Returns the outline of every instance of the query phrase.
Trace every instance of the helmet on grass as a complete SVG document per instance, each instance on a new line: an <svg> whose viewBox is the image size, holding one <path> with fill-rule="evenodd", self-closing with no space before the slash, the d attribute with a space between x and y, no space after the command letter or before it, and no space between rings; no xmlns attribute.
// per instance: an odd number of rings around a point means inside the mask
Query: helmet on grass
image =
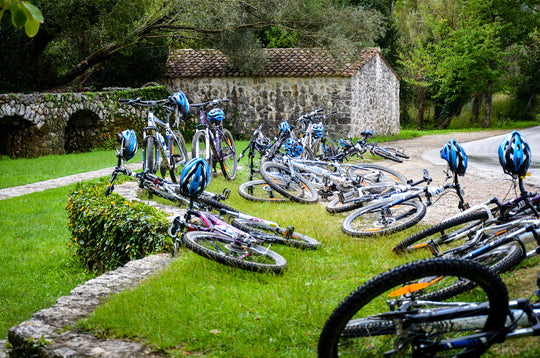
<svg viewBox="0 0 540 358"><path fill-rule="evenodd" d="M193 158L184 164L181 174L180 181L180 187L182 194L188 197L195 197L204 191L211 179L211 174L210 167L204 159L200 158Z"/></svg>
<svg viewBox="0 0 540 358"><path fill-rule="evenodd" d="M214 120L220 122L224 120L225 119L225 115L224 111L220 108L213 108L208 112L207 116L210 120Z"/></svg>
<svg viewBox="0 0 540 358"><path fill-rule="evenodd" d="M463 148L458 144L456 140L451 140L445 144L441 150L441 158L445 159L448 163L450 170L456 174L462 176L465 174L467 167L468 161L467 156Z"/></svg>
<svg viewBox="0 0 540 358"><path fill-rule="evenodd" d="M316 137L321 138L323 134L323 130L324 128L322 123L316 123L318 124L313 124L312 130L313 128L313 133L314 133Z"/></svg>
<svg viewBox="0 0 540 358"><path fill-rule="evenodd" d="M119 141L121 146L119 154L125 161L132 159L135 155L138 149L138 144L136 136L134 130L128 129L122 132L117 134L118 141Z"/></svg>
<svg viewBox="0 0 540 358"><path fill-rule="evenodd" d="M498 149L499 161L505 173L514 176L523 176L526 174L531 162L531 153L529 145L521 134L516 131L514 131L506 136L503 140Z"/></svg>
<svg viewBox="0 0 540 358"><path fill-rule="evenodd" d="M284 147L287 155L291 157L297 157L301 155L303 151L303 147L301 143L299 141L292 138L288 138L284 145Z"/></svg>
<svg viewBox="0 0 540 358"><path fill-rule="evenodd" d="M174 105L178 106L180 112L184 114L185 115L187 115L189 111L189 102L186 96L182 91L178 91L169 97L169 98Z"/></svg>

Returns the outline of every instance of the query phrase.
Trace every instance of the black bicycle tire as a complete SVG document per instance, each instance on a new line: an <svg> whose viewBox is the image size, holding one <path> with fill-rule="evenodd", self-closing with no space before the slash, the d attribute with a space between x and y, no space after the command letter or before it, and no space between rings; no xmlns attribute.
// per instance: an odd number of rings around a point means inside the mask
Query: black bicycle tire
<svg viewBox="0 0 540 358"><path fill-rule="evenodd" d="M321 244L320 242L306 235L301 234L295 231L291 234L291 238L287 239L284 234L286 229L281 228L281 231L277 228L263 228L255 223L237 218L236 218L231 221L231 225L243 231L252 233L254 232L266 235L272 235L268 239L282 245L284 245L302 249L317 249Z"/></svg>
<svg viewBox="0 0 540 358"><path fill-rule="evenodd" d="M375 145L372 149L373 153L382 157L396 162L401 163L403 162L403 159L394 154L382 147L376 146Z"/></svg>
<svg viewBox="0 0 540 358"><path fill-rule="evenodd" d="M145 159L144 168L150 172L150 173L155 174L157 171L156 159L157 157L157 147L154 142L155 142L155 138L152 134L145 137L143 145L145 149Z"/></svg>
<svg viewBox="0 0 540 358"><path fill-rule="evenodd" d="M349 235L356 237L377 236L396 232L404 230L416 224L425 216L426 208L424 204L417 199L409 200L391 207L392 208L405 205L409 206L413 206L415 210L415 214L406 218L400 224L386 228L381 228L371 231L362 231L356 230L352 227L352 223L358 218L368 213L380 211L382 207L386 205L386 203L378 203L364 207L348 215L342 223L342 231Z"/></svg>
<svg viewBox="0 0 540 358"><path fill-rule="evenodd" d="M471 223L476 224L480 221L484 221L488 219L489 215L486 211L477 211L471 213L463 214L437 224L416 233L399 242L393 249L394 252L399 253L410 252L420 248L421 244L416 248L409 248L411 245L435 235L440 234L448 238L448 230L464 224ZM433 240L430 244L437 244L438 240L430 239L429 240ZM464 228L460 228L459 230L466 230L468 226ZM452 234L456 234L453 230Z"/></svg>
<svg viewBox="0 0 540 358"><path fill-rule="evenodd" d="M317 140L317 147L315 148L314 155L315 153L315 158L319 160L327 158L331 158L337 154L337 152L335 144L332 140L328 135L324 134L318 142ZM324 148L326 142L330 148L326 150Z"/></svg>
<svg viewBox="0 0 540 358"><path fill-rule="evenodd" d="M359 287L347 297L336 307L327 320L322 330L318 343L318 358L336 358L339 354L339 345L343 332L347 330L347 325L358 312L389 290L417 279L431 275L436 277L442 275L452 275L464 277L477 283L485 293L489 302L488 315L482 331L492 330L496 331L504 328L508 306L508 294L505 284L498 275L487 268L475 262L466 260L436 258L417 261L400 266L378 275ZM477 353L482 353L487 347L479 347ZM385 331L378 332L384 334L388 332L388 327L382 327ZM394 322L384 321L390 325L394 325ZM357 356L362 356L359 351Z"/></svg>
<svg viewBox="0 0 540 358"><path fill-rule="evenodd" d="M407 183L407 178L401 173L397 171L387 167L376 164L366 163L361 164L356 164L349 166L348 171L350 175L351 170L358 169L365 169L365 168L385 173L390 175L391 182L405 184ZM379 184L381 181L377 181L372 184Z"/></svg>
<svg viewBox="0 0 540 358"><path fill-rule="evenodd" d="M521 246L518 242L512 242L507 244L490 247L487 251L477 256L470 259L470 261L475 261L487 267L492 271L499 274L509 271L523 261L524 255ZM446 299L467 291L475 287L475 283L469 280L465 280L461 279L454 282L448 282L447 286L424 296L421 298L428 300L441 300ZM485 262L494 256L493 255L497 256L498 260L493 262ZM450 258L463 258L463 254L459 256L450 256Z"/></svg>
<svg viewBox="0 0 540 358"><path fill-rule="evenodd" d="M318 195L316 190L311 183L299 175L295 175L293 179L297 184L299 181L303 188L308 194L308 196L303 196L295 195L282 188L268 173L267 171L269 167L274 167L279 168L280 171L287 172L290 174L289 168L283 164L269 161L267 161L261 166L260 173L264 180L277 191L284 196L288 197L291 200L300 203L304 204L315 203L318 199Z"/></svg>
<svg viewBox="0 0 540 358"><path fill-rule="evenodd" d="M327 204L326 208L327 212L332 213L341 213L351 211L359 208L363 206L365 202L360 200L356 201L346 202L341 202L339 197L333 199Z"/></svg>
<svg viewBox="0 0 540 358"><path fill-rule="evenodd" d="M179 163L182 163L183 168L183 164L189 160L186 143L185 144L185 139L181 132L177 130L173 131L173 132L178 142L177 141L178 148L181 153L179 154L174 154L173 152L173 158L175 159L174 164L174 168L177 179L178 178L180 177L181 169ZM178 156L181 157L177 161Z"/></svg>
<svg viewBox="0 0 540 358"><path fill-rule="evenodd" d="M393 190L395 186L392 184L383 185L385 184L378 184L380 185L369 186L369 185L363 188L363 196L359 196L360 192L356 188L348 192L342 193L344 202L338 197L334 199L327 205L326 210L330 213L340 213L354 210L369 204L369 202L377 198L385 189L388 190L388 189ZM365 191L371 188L377 189L377 191L370 192L366 193Z"/></svg>
<svg viewBox="0 0 540 358"><path fill-rule="evenodd" d="M262 179L257 179L259 180L254 180L242 183L238 189L239 195L248 200L258 202L276 202L274 203L283 202L288 202L289 200L288 198L283 196L270 186L266 181ZM263 191L269 193L267 197L253 195L253 193L248 189L255 186L266 186L273 190L270 192L265 190ZM280 195L277 197L273 197L274 194Z"/></svg>
<svg viewBox="0 0 540 358"><path fill-rule="evenodd" d="M226 144L231 147L232 151L232 155L233 165L232 172L231 172L221 156L222 152L218 158L222 172L225 178L229 180L234 180L236 176L238 168L235 143L234 139L231 133L227 129L223 129L224 138L231 141ZM221 146L223 152L223 143Z"/></svg>
<svg viewBox="0 0 540 358"><path fill-rule="evenodd" d="M195 202L199 202L201 203L210 210L214 210L218 211L222 209L224 209L230 211L238 212L238 210L231 206L223 202L213 198L212 196L203 193L203 194L198 195L194 200Z"/></svg>
<svg viewBox="0 0 540 358"><path fill-rule="evenodd" d="M201 136L203 140L206 140L206 133L203 131L199 131L194 134L192 141L192 158L203 158L208 164L211 169L213 168L213 157L211 148L205 148L206 153L208 154L203 154L201 155L199 147L199 140Z"/></svg>
<svg viewBox="0 0 540 358"><path fill-rule="evenodd" d="M398 149L390 146L378 146L382 148L391 153L395 156L405 159L409 159L410 157L401 150Z"/></svg>
<svg viewBox="0 0 540 358"><path fill-rule="evenodd" d="M201 256L205 257L222 264L250 271L259 272L272 272L278 274L282 272L287 266L287 262L284 257L273 251L259 245L252 244L250 248L250 252L255 252L259 255L264 256L271 260L273 264L262 263L243 260L236 257L217 252L204 246L199 244L199 240L204 240L207 238L214 238L224 242L231 242L235 240L230 237L216 233L200 231L192 231L184 234L182 240L187 248Z"/></svg>

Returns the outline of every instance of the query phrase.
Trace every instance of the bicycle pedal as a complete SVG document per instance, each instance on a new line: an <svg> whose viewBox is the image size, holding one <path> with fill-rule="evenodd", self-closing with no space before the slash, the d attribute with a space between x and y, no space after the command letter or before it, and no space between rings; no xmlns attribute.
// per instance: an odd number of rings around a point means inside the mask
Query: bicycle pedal
<svg viewBox="0 0 540 358"><path fill-rule="evenodd" d="M286 229L284 234L284 238L287 240L293 239L294 227L289 225Z"/></svg>
<svg viewBox="0 0 540 358"><path fill-rule="evenodd" d="M231 193L231 190L227 188L225 188L222 193L221 195L224 200L227 200L229 197Z"/></svg>

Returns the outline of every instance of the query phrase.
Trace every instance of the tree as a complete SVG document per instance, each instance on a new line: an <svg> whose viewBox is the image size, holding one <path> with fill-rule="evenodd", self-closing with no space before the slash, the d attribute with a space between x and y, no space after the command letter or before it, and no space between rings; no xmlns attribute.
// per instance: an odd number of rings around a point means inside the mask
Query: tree
<svg viewBox="0 0 540 358"><path fill-rule="evenodd" d="M1 20L5 11L8 10L11 12L11 18L12 24L19 29L25 28L25 32L28 37L34 37L39 30L40 25L44 20L41 11L36 7L27 1L13 0L0 0L0 20Z"/></svg>
<svg viewBox="0 0 540 358"><path fill-rule="evenodd" d="M135 2L131 0L61 0L53 2L45 0L34 0L41 5L48 22L43 26L43 35L36 42L43 41L42 52L38 55L42 67L53 67L58 86L73 83L83 83L93 76L105 62L114 56L129 54L139 47L160 42L168 47L215 48L223 51L230 61L229 65L243 71L255 72L261 69L265 62L261 41L257 37L257 31L271 29L291 37L296 46L325 47L338 59L358 54L364 46L373 46L375 39L383 33L382 17L378 11L339 4L332 0L233 0L225 1L203 0L144 0Z"/></svg>

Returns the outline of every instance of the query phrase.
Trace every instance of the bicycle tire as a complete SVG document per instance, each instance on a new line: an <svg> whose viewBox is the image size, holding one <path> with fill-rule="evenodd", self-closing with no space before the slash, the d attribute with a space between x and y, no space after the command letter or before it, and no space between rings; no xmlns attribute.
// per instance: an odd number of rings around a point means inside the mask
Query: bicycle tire
<svg viewBox="0 0 540 358"><path fill-rule="evenodd" d="M203 193L196 197L193 201L201 203L209 210L213 210L218 211L222 209L226 209L225 210L238 212L238 210L229 205L224 203L221 201L215 199L211 196Z"/></svg>
<svg viewBox="0 0 540 358"><path fill-rule="evenodd" d="M323 328L318 343L318 358L355 357L388 356L392 354L399 356L436 356L437 351L422 352L419 344L414 344L421 341L433 349L441 347L445 338L453 339L462 334L466 336L482 332L497 332L504 328L508 306L508 293L505 285L499 276L484 266L473 261L435 258L417 261L394 268L375 277L359 287L341 302L330 315ZM477 308L476 302L490 302L485 307L487 316L486 320L467 321L469 331L460 330L449 322L435 316L439 308L429 302L416 302L415 297L417 292L421 294L430 288L430 283L437 284L433 279L421 290L417 290L422 286L411 286L427 277L431 277L452 276L467 278L478 284L472 295L464 294L452 299L458 299L465 304L469 303ZM473 347L457 348L454 356L478 356L489 347L489 342L485 345L479 344ZM419 305L418 309L409 309L406 315L400 309L399 304L414 301ZM484 313L466 313L464 308L455 310L465 317L474 317ZM432 333L427 330L440 324ZM395 307L389 308L390 303L395 303ZM430 345L431 341L438 346Z"/></svg>
<svg viewBox="0 0 540 358"><path fill-rule="evenodd" d="M143 145L144 145L145 153L144 170L147 170L154 174L158 171L157 165L157 158L159 158L158 149L155 143L155 136L149 135L145 137Z"/></svg>
<svg viewBox="0 0 540 358"><path fill-rule="evenodd" d="M330 213L341 213L357 209L364 206L385 192L394 188L394 184L376 184L372 186L368 185L360 191L355 189L348 192L343 193L343 200L339 197L335 198L327 205L326 210ZM365 194L361 196L360 194Z"/></svg>
<svg viewBox="0 0 540 358"><path fill-rule="evenodd" d="M379 203L367 206L356 211L347 216L342 223L342 230L347 234L354 237L375 236L401 231L413 226L417 223L425 216L426 208L424 204L418 200L414 199L403 202L399 204L393 205L385 211L393 215L389 218L383 218L390 222L381 222L382 208L388 204L388 202ZM394 214L400 214L397 216Z"/></svg>
<svg viewBox="0 0 540 358"><path fill-rule="evenodd" d="M376 164L365 163L365 164L350 165L347 169L347 175L353 178L358 178L361 185L367 185L387 183L400 184L407 184L407 178L401 173L395 170Z"/></svg>
<svg viewBox="0 0 540 358"><path fill-rule="evenodd" d="M192 158L203 158L208 164L210 168L213 168L213 158L212 151L210 147L206 147L206 133L203 131L197 131L194 135L192 142Z"/></svg>
<svg viewBox="0 0 540 358"><path fill-rule="evenodd" d="M500 274L509 271L523 261L524 255L521 245L517 242L512 242L507 244L489 247L485 252L469 259L464 257L464 255L454 256L444 256L447 258L452 258L465 259L483 264L494 272ZM439 284L440 288L422 297L427 300L440 300L447 299L456 295L467 291L475 287L475 282L461 278L460 279L445 277L443 281Z"/></svg>
<svg viewBox="0 0 540 358"><path fill-rule="evenodd" d="M321 244L320 242L306 235L300 234L292 229L292 232L287 239L287 229L279 227L274 227L262 226L256 222L237 218L236 218L231 221L231 225L243 231L254 234L254 237L263 241L267 241L271 243L275 242L279 244L304 249L317 249Z"/></svg>
<svg viewBox="0 0 540 358"><path fill-rule="evenodd" d="M479 211L461 215L432 226L416 233L399 242L392 250L398 254L407 252L411 252L429 247L435 245L437 249L443 245L453 242L469 231L474 235L473 229L487 220L489 216L487 212L483 211ZM468 239L472 236L467 235Z"/></svg>
<svg viewBox="0 0 540 358"><path fill-rule="evenodd" d="M333 157L337 154L337 150L335 145L331 138L327 135L323 135L320 140L316 142L316 147L314 150L315 158L319 160Z"/></svg>
<svg viewBox="0 0 540 358"><path fill-rule="evenodd" d="M382 157L396 162L401 163L403 162L403 159L394 154L386 149L387 148L376 146L374 146L371 151L375 154Z"/></svg>
<svg viewBox="0 0 540 358"><path fill-rule="evenodd" d="M292 176L289 168L282 164L269 161L265 161L261 166L260 173L264 180L272 187L281 194L296 202L305 204L318 202L318 195L316 190L311 183L299 175Z"/></svg>
<svg viewBox="0 0 540 358"><path fill-rule="evenodd" d="M174 131L175 138L171 136L169 137L168 150L171 151L167 154L170 156L169 163L168 163L171 171L170 178L173 183L178 183L178 179L180 178L181 168L188 158L187 153L185 142L183 137L179 131ZM166 157L162 156L162 159L160 167L160 172L162 177L165 178L167 177L167 172L166 165L164 162Z"/></svg>
<svg viewBox="0 0 540 358"><path fill-rule="evenodd" d="M282 272L287 266L287 262L285 258L273 251L259 245L252 244L248 247L237 247L234 239L228 236L210 232L198 231L192 231L184 234L183 241L186 247L199 255L210 259L222 264L250 271L261 272L272 272L278 274ZM250 254L244 257L246 251Z"/></svg>
<svg viewBox="0 0 540 358"><path fill-rule="evenodd" d="M265 180L260 179L258 180L254 180L242 183L238 189L239 195L248 200L258 202L286 202L290 200L288 198L283 196L269 185Z"/></svg>
<svg viewBox="0 0 540 358"><path fill-rule="evenodd" d="M223 134L224 136L220 138L221 144L221 151L218 158L222 172L225 178L229 180L234 180L236 176L238 167L235 143L232 134L227 129L223 129Z"/></svg>

